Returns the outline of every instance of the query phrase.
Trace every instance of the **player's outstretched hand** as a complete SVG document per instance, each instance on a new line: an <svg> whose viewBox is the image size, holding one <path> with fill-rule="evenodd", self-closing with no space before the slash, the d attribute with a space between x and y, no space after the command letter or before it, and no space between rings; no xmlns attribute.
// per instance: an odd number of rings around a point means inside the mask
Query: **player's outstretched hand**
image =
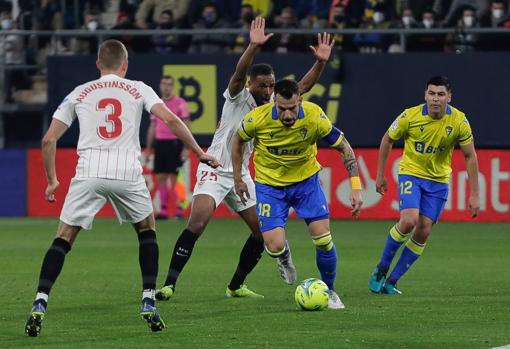
<svg viewBox="0 0 510 349"><path fill-rule="evenodd" d="M199 156L199 161L208 165L213 168L221 167L221 163L213 156L210 155L206 153L203 153L203 154Z"/></svg>
<svg viewBox="0 0 510 349"><path fill-rule="evenodd" d="M351 194L350 195L350 200L352 208L351 213L353 217L359 217L361 212L361 207L363 202L362 199L362 190L352 190Z"/></svg>
<svg viewBox="0 0 510 349"><path fill-rule="evenodd" d="M250 43L257 45L262 45L268 41L274 34L272 33L266 34L264 33L265 29L265 19L261 17L257 17L256 19L251 22L250 37Z"/></svg>
<svg viewBox="0 0 510 349"><path fill-rule="evenodd" d="M335 41L329 33L323 32L325 33L318 33L317 37L318 43L317 47L309 46L313 53L316 59L321 62L324 62L328 60L331 54L332 49L334 46Z"/></svg>
<svg viewBox="0 0 510 349"><path fill-rule="evenodd" d="M474 218L478 216L480 208L480 201L479 196L470 196L469 201L469 208L471 213L471 217Z"/></svg>
<svg viewBox="0 0 510 349"><path fill-rule="evenodd" d="M384 195L387 191L387 182L385 178L384 177L380 178L376 178L376 190L379 194Z"/></svg>
<svg viewBox="0 0 510 349"><path fill-rule="evenodd" d="M48 184L45 191L45 199L49 202L55 202L56 200L54 194L55 190L58 188L59 184L58 180L53 181L55 182L48 183Z"/></svg>
<svg viewBox="0 0 510 349"><path fill-rule="evenodd" d="M238 182L235 182L235 191L238 196L243 204L244 205L246 205L248 199L250 199L250 195L246 183L242 181Z"/></svg>

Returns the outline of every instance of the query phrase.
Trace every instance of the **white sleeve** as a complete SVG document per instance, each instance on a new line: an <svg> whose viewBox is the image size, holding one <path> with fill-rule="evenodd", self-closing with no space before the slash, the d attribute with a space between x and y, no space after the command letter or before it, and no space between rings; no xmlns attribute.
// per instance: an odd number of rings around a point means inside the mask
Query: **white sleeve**
<svg viewBox="0 0 510 349"><path fill-rule="evenodd" d="M73 95L74 95L74 91L67 95L54 113L52 117L61 121L70 127L76 117L74 100Z"/></svg>
<svg viewBox="0 0 510 349"><path fill-rule="evenodd" d="M238 94L234 96L230 96L230 94L228 88L227 88L223 94L224 98L234 104L242 102L249 98L249 96L250 94L248 89L247 88L243 88Z"/></svg>
<svg viewBox="0 0 510 349"><path fill-rule="evenodd" d="M142 82L140 84L140 89L142 93L142 95L144 99L144 106L145 110L149 113L151 113L151 110L154 105L160 103L164 103L161 99L151 87Z"/></svg>

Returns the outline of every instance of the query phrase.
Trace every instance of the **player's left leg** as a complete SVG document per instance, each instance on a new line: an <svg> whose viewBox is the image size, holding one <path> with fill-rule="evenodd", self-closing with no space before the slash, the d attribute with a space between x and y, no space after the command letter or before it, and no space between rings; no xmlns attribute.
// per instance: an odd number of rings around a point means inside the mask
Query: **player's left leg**
<svg viewBox="0 0 510 349"><path fill-rule="evenodd" d="M255 267L258 263L264 250L264 242L258 225L258 221L255 207L254 205L246 209L238 212L239 216L243 219L250 229L251 233L244 245L241 251L237 267L235 272L227 288L227 295L229 291L234 292L243 288L251 292L244 292L242 293L249 297L259 296L254 292L249 290L243 284L247 276Z"/></svg>
<svg viewBox="0 0 510 349"><path fill-rule="evenodd" d="M139 242L139 261L142 277L143 290L142 293L142 302L140 314L144 320L146 320L149 326L152 331L160 331L165 328L165 324L158 311L155 305L155 299L156 281L158 269L159 248L158 247L155 229L154 216L152 213L142 221L132 224L137 233Z"/></svg>
<svg viewBox="0 0 510 349"><path fill-rule="evenodd" d="M425 248L426 242L431 232L434 222L429 218L420 214L419 220L414 230L413 235L405 244L403 251L395 267L382 288L382 293L391 294L399 294L401 293L395 286L399 279L403 276L422 254Z"/></svg>
<svg viewBox="0 0 510 349"><path fill-rule="evenodd" d="M382 289L382 293L397 294L401 293L395 286L397 282L407 271L411 266L422 254L434 223L437 223L444 207L448 196L448 184L435 182L426 180L422 180L421 186L422 188L422 193L420 201L420 214L418 222L414 230L412 238L408 240L396 265Z"/></svg>
<svg viewBox="0 0 510 349"><path fill-rule="evenodd" d="M311 219L305 219L314 244L316 248L316 263L321 275L321 279L328 285L330 292L328 307L332 309L344 309L345 307L336 292L335 282L336 278L338 257L335 245L332 238L330 230L330 223L329 218L315 220Z"/></svg>
<svg viewBox="0 0 510 349"><path fill-rule="evenodd" d="M82 227L69 225L61 221L58 228L56 236L46 254L41 267L37 291L32 309L26 322L25 329L25 333L29 336L36 336L40 333L47 306L49 295L52 287L60 273L63 267L66 255L70 250L73 243Z"/></svg>
<svg viewBox="0 0 510 349"><path fill-rule="evenodd" d="M158 269L159 250L156 237L153 209L150 195L144 179L141 175L136 181L119 181L113 180L107 181L108 195L109 200L117 214L120 221L132 223L133 227L137 234L139 243L139 262L142 278L142 302L140 313L143 319L147 321L152 331L161 331L165 326L154 304L155 298L156 280Z"/></svg>

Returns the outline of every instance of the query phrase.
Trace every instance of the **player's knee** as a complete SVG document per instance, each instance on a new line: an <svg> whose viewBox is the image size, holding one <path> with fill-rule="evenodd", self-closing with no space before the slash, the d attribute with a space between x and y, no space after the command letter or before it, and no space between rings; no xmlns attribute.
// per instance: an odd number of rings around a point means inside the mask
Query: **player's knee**
<svg viewBox="0 0 510 349"><path fill-rule="evenodd" d="M285 243L275 242L267 242L269 243L265 243L265 249L268 254L272 257L276 258L283 254L285 251Z"/></svg>
<svg viewBox="0 0 510 349"><path fill-rule="evenodd" d="M402 217L399 222L398 227L399 231L404 234L411 232L418 222L418 217Z"/></svg>
<svg viewBox="0 0 510 349"><path fill-rule="evenodd" d="M205 229L207 225L207 221L203 220L197 220L192 222L190 221L187 226L187 229L193 232L195 235L200 236L201 236Z"/></svg>

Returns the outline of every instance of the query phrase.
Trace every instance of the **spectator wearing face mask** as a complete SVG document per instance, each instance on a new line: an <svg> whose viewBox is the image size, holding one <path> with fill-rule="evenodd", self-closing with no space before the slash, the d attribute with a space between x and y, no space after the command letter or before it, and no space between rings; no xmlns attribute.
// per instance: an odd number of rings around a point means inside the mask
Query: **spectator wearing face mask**
<svg viewBox="0 0 510 349"><path fill-rule="evenodd" d="M401 18L395 21L391 24L390 28L401 29L410 29L417 28L417 23L413 13L412 9L406 7L402 12ZM388 52L393 53L398 53L406 51L402 46L401 39L400 35L396 35L393 37L393 41L388 50ZM407 44L414 39L412 35L406 35L406 44Z"/></svg>
<svg viewBox="0 0 510 349"><path fill-rule="evenodd" d="M192 36L191 45L188 52L191 53L218 53L225 52L227 46L231 46L232 39L229 35L213 34L196 34ZM209 3L204 5L201 17L193 26L194 29L213 29L228 28L228 23L222 18L221 18L214 3Z"/></svg>
<svg viewBox="0 0 510 349"><path fill-rule="evenodd" d="M409 42L407 46L407 51L443 51L444 45L444 34L435 34L431 33L429 34L418 34ZM435 13L431 10L426 10L422 15L421 21L417 24L417 28L427 29L431 29L438 28L438 24L435 18Z"/></svg>
<svg viewBox="0 0 510 349"><path fill-rule="evenodd" d="M494 28L498 27L502 27L505 22L509 20L509 16L507 12L506 4L504 0L494 0L491 4L490 8L485 12L481 15L480 22L481 27L490 27Z"/></svg>
<svg viewBox="0 0 510 349"><path fill-rule="evenodd" d="M239 34L236 35L234 41L231 51L233 53L242 54L248 45L249 41L249 31L251 27L251 23L255 18L254 10L252 6L248 4L241 5L239 20L233 24L233 27L240 29Z"/></svg>
<svg viewBox="0 0 510 349"><path fill-rule="evenodd" d="M14 65L25 64L25 55L24 42L22 36L11 34L0 36L0 64ZM5 72L4 79L0 83L0 102L4 102L4 97L8 102L12 102L14 91L18 89L25 89L30 86L30 82L23 70L6 70ZM12 18L10 12L5 11L0 13L1 32L4 34L16 29L17 29L17 23ZM8 85L9 90L5 89Z"/></svg>
<svg viewBox="0 0 510 349"><path fill-rule="evenodd" d="M178 35L172 34L166 35L157 35L153 36L152 40L154 47L154 52L161 54L168 54L174 52L184 52L182 37ZM152 29L168 30L176 28L175 23L173 17L173 12L170 10L164 10L161 14L156 25Z"/></svg>
<svg viewBox="0 0 510 349"><path fill-rule="evenodd" d="M489 9L480 17L480 26L489 28L510 27L510 16L507 11L507 6L505 0L493 0ZM480 34L478 42L480 50L495 51L506 51L510 50L510 35L506 34Z"/></svg>
<svg viewBox="0 0 510 349"><path fill-rule="evenodd" d="M392 40L390 35L373 32L375 33L363 34L359 34L355 35L353 40L355 45L357 46L360 53L371 53L386 52ZM392 23L387 18L387 13L385 5L382 3L377 3L372 9L371 16L365 16L360 26L363 29L388 29Z"/></svg>
<svg viewBox="0 0 510 349"><path fill-rule="evenodd" d="M79 36L72 39L70 43L70 47L71 51L75 54L91 54L97 52L98 46L98 39L96 35L89 36ZM84 18L84 24L80 29L85 32L93 34L97 30L104 29L100 22L100 17L98 12L92 11L94 12L87 13Z"/></svg>
<svg viewBox="0 0 510 349"><path fill-rule="evenodd" d="M347 15L346 8L343 4L337 3L331 10L329 18L329 28L336 29L341 29L354 28L357 26L350 19ZM335 34L333 37L335 41L335 45L334 50L349 51L355 51L356 48L353 44L352 40L352 36L339 34Z"/></svg>
<svg viewBox="0 0 510 349"><path fill-rule="evenodd" d="M466 7L462 12L462 15L457 24L455 33L448 34L445 41L445 51L449 52L462 53L471 52L475 51L476 46L478 37L477 34L471 33L467 33L464 29L479 27L478 21L477 21L475 9L470 7Z"/></svg>

